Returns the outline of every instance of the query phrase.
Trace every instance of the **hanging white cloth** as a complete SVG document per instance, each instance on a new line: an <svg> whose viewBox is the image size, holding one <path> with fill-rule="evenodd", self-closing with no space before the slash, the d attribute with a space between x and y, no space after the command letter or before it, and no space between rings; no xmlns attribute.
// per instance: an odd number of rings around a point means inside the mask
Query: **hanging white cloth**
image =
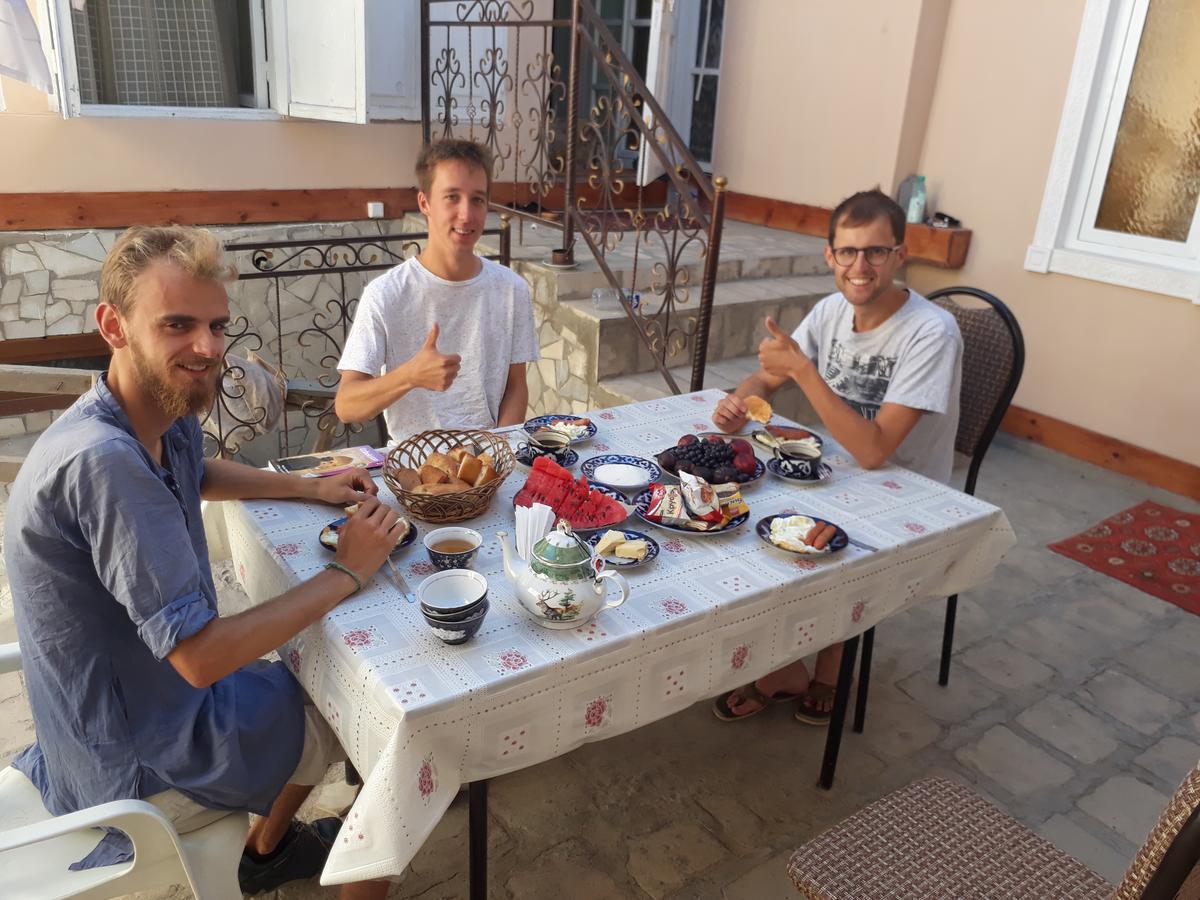
<svg viewBox="0 0 1200 900"><path fill-rule="evenodd" d="M42 47L36 23L25 0L0 0L0 74L21 81L48 93L52 91L50 72Z"/></svg>

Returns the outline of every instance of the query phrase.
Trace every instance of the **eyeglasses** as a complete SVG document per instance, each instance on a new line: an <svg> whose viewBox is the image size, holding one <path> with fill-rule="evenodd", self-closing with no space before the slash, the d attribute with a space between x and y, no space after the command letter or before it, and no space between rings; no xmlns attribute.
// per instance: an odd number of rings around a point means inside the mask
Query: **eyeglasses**
<svg viewBox="0 0 1200 900"><path fill-rule="evenodd" d="M849 247L830 248L836 264L843 267L851 267L856 261L860 252L864 255L868 264L875 266L882 265L895 250L899 249L900 244L892 247L876 246L863 248Z"/></svg>

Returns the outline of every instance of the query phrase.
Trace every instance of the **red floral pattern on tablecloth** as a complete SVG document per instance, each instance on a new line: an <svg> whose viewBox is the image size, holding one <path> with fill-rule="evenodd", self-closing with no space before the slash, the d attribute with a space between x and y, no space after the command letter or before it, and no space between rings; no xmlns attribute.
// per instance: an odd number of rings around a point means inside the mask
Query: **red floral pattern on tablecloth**
<svg viewBox="0 0 1200 900"><path fill-rule="evenodd" d="M289 542L277 545L275 549L276 554L282 557L296 556L302 551L298 544Z"/></svg>
<svg viewBox="0 0 1200 900"><path fill-rule="evenodd" d="M703 403L707 402L706 398L702 396L698 395L693 395L691 398L692 402Z"/></svg>
<svg viewBox="0 0 1200 900"><path fill-rule="evenodd" d="M600 728L607 721L611 700L611 696L598 696L587 703L584 713L584 722L588 729Z"/></svg>
<svg viewBox="0 0 1200 900"><path fill-rule="evenodd" d="M611 448L608 444L601 442L596 442L593 446L594 450L602 452L608 452Z"/></svg>
<svg viewBox="0 0 1200 900"><path fill-rule="evenodd" d="M897 491L902 490L903 486L897 482L891 479L881 482L881 486L890 490Z"/></svg>
<svg viewBox="0 0 1200 900"><path fill-rule="evenodd" d="M287 664L290 670L295 674L299 675L302 665L302 660L300 652L295 649L290 649L287 654Z"/></svg>
<svg viewBox="0 0 1200 900"><path fill-rule="evenodd" d="M796 567L806 571L815 570L818 566L817 562L813 560L801 557L797 557L794 561Z"/></svg>
<svg viewBox="0 0 1200 900"><path fill-rule="evenodd" d="M711 430L712 426L707 423L700 422L702 423L693 423L692 426L693 430L697 432L703 432Z"/></svg>
<svg viewBox="0 0 1200 900"><path fill-rule="evenodd" d="M731 655L730 662L731 669L738 670L743 668L749 657L750 649L748 645L742 644L735 647Z"/></svg>
<svg viewBox="0 0 1200 900"><path fill-rule="evenodd" d="M862 620L866 607L865 601L859 600L854 603L851 610L851 620L856 623Z"/></svg>
<svg viewBox="0 0 1200 900"><path fill-rule="evenodd" d="M923 524L915 522L906 522L903 527L909 532L920 535L926 533L928 529Z"/></svg>
<svg viewBox="0 0 1200 900"><path fill-rule="evenodd" d="M344 633L342 637L345 645L355 651L372 647L386 645L374 627L375 626L353 629Z"/></svg>
<svg viewBox="0 0 1200 900"><path fill-rule="evenodd" d="M660 601L660 605L664 612L669 616L676 616L686 612L688 608L684 602L674 598L667 598Z"/></svg>
<svg viewBox="0 0 1200 900"><path fill-rule="evenodd" d="M1080 534L1049 545L1052 550L1196 614L1200 614L1200 520L1174 509L1148 501L1113 515Z"/></svg>
<svg viewBox="0 0 1200 900"><path fill-rule="evenodd" d="M408 568L409 574L415 576L424 576L432 574L436 569L430 562L413 562Z"/></svg>
<svg viewBox="0 0 1200 900"><path fill-rule="evenodd" d="M529 660L524 653L516 649L510 648L492 656L487 657L488 662L501 674L526 669L530 664Z"/></svg>
<svg viewBox="0 0 1200 900"><path fill-rule="evenodd" d="M607 421L613 421L616 417L612 412L606 411L602 411L604 412L599 413L598 418Z"/></svg>
<svg viewBox="0 0 1200 900"><path fill-rule="evenodd" d="M669 552L674 553L680 553L685 551L685 543L680 539L672 538L663 543L663 548Z"/></svg>
<svg viewBox="0 0 1200 900"><path fill-rule="evenodd" d="M423 759L417 773L417 786L422 799L427 802L436 790L436 773L433 766L432 754Z"/></svg>

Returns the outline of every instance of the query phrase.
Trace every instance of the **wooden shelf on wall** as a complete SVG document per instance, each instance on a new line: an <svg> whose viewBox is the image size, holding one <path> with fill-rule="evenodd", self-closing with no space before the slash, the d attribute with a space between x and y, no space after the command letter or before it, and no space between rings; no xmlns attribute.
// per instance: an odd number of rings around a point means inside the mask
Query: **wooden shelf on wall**
<svg viewBox="0 0 1200 900"><path fill-rule="evenodd" d="M731 191L726 196L726 217L736 220L826 238L832 209L762 197ZM909 224L905 230L910 260L948 269L961 268L965 262L971 239L972 230L961 228L936 228L920 224Z"/></svg>

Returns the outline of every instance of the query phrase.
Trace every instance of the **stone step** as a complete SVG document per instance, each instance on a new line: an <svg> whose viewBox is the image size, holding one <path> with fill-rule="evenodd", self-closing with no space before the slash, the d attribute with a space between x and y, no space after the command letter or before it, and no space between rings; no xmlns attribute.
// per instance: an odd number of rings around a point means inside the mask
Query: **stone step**
<svg viewBox="0 0 1200 900"><path fill-rule="evenodd" d="M598 408L644 401L668 396L671 392L663 376L656 371L622 375L603 379L598 382L592 392L593 406ZM717 388L730 391L749 375L759 370L757 355L746 355L709 362L706 368L703 388ZM771 399L772 407L781 415L798 422L818 422L819 418L797 385L790 383L783 386ZM690 390L691 366L679 366L668 369L683 392Z"/></svg>
<svg viewBox="0 0 1200 900"><path fill-rule="evenodd" d="M835 290L833 275L791 276L722 282L715 287L708 345L709 364L754 353L766 333L763 322L770 315L788 331L794 329L817 301ZM591 299L565 300L559 300L564 312L579 323L578 334L597 334L598 348L596 378L601 379L656 370L653 357L637 334L637 327L621 308L596 309ZM693 286L686 305L676 307L677 326L686 328L690 317L696 314L699 290ZM690 358L690 350L685 349L672 361L682 363ZM654 304L654 295L642 295L643 304Z"/></svg>

